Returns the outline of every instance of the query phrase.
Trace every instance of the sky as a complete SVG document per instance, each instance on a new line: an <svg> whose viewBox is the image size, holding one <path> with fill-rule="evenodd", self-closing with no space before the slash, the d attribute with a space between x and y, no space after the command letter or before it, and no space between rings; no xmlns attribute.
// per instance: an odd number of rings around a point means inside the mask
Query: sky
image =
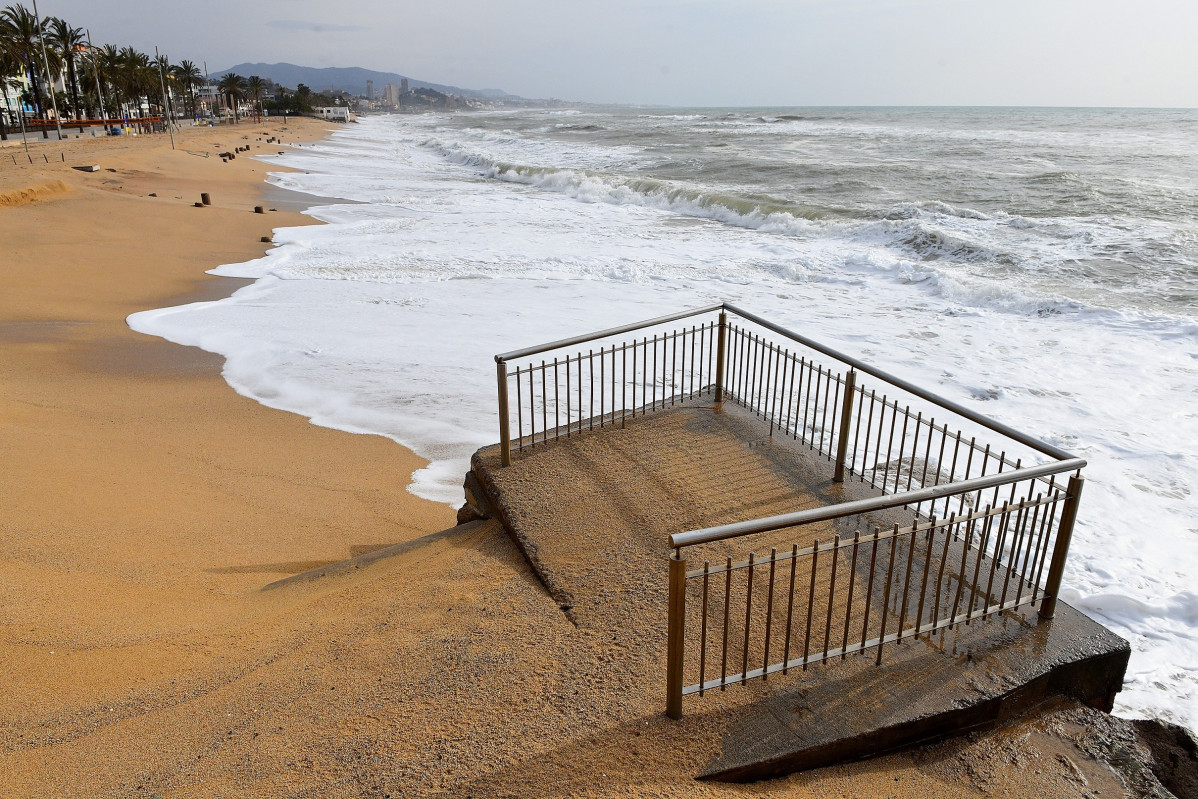
<svg viewBox="0 0 1198 799"><path fill-rule="evenodd" d="M358 66L471 89L498 88L521 96L594 102L686 106L923 105L998 105L1198 107L1198 2L1191 0L608 0L337 0L38 0L39 11L89 29L95 44L132 45L151 54L156 45L175 62L187 58L217 71L244 62L288 62L308 66Z"/></svg>

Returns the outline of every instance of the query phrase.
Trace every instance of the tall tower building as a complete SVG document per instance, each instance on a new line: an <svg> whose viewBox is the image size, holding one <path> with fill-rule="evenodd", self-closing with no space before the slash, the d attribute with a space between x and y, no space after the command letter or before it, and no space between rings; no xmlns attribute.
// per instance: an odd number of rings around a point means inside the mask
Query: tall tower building
<svg viewBox="0 0 1198 799"><path fill-rule="evenodd" d="M400 93L406 95L409 91L409 84L407 78L402 78L401 80Z"/></svg>
<svg viewBox="0 0 1198 799"><path fill-rule="evenodd" d="M372 100L374 99L374 85L373 80L366 80L366 89L367 99Z"/></svg>

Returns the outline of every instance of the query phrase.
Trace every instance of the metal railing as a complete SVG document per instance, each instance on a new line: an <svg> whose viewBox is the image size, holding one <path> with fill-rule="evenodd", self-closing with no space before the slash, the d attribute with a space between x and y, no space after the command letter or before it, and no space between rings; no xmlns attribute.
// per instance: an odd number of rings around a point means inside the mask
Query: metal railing
<svg viewBox="0 0 1198 799"><path fill-rule="evenodd" d="M683 697L875 648L878 663L886 646L1038 602L1042 618L1053 615L1082 486L1082 459L737 307L724 303L496 356L502 462L509 466L513 453L692 400L740 405L768 424L770 436L784 435L831 464L833 480L863 482L875 496L806 511L671 535L667 713L681 718ZM768 545L769 556L759 560L753 551L703 560L701 568L689 569L683 549L781 531L792 537L789 546ZM698 605L698 624L687 627L687 608Z"/></svg>

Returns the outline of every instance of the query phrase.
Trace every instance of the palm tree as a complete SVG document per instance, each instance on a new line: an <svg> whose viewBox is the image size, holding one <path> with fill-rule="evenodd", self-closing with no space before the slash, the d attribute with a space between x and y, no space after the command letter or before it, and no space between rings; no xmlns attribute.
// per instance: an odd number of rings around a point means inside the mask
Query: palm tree
<svg viewBox="0 0 1198 799"><path fill-rule="evenodd" d="M0 140L7 140L8 135L6 126L9 106L9 82L22 74L23 68L20 60L6 38L0 37L0 94L3 98L4 105L0 113Z"/></svg>
<svg viewBox="0 0 1198 799"><path fill-rule="evenodd" d="M172 73L182 89L190 100L191 116L195 117L197 113L195 90L205 82L199 68L194 62L185 59L171 69Z"/></svg>
<svg viewBox="0 0 1198 799"><path fill-rule="evenodd" d="M256 121L261 121L261 103L265 87L265 83L261 77L255 75L249 77L246 83L248 97L252 100Z"/></svg>
<svg viewBox="0 0 1198 799"><path fill-rule="evenodd" d="M31 95L36 115L40 117L43 113L41 85L39 81L38 58L39 51L38 37L44 30L44 24L39 26L33 13L20 4L5 7L0 13L0 38L6 39L13 54L18 58L30 80Z"/></svg>
<svg viewBox="0 0 1198 799"><path fill-rule="evenodd" d="M229 97L229 103L233 111L234 123L238 120L237 102L244 99L247 87L246 79L241 76L230 72L222 76L218 84L218 88L223 95Z"/></svg>
<svg viewBox="0 0 1198 799"><path fill-rule="evenodd" d="M65 64L67 68L68 76L72 99L72 106L77 118L80 112L79 92L76 71L76 58L78 53L86 51L85 40L82 29L70 26L66 21L60 18L49 17L46 21L48 30L48 40L55 51Z"/></svg>

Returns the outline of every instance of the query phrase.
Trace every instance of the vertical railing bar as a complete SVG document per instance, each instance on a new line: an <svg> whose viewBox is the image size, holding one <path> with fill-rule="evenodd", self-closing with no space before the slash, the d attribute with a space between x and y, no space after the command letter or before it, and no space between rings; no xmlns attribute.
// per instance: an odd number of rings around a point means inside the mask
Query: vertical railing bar
<svg viewBox="0 0 1198 799"><path fill-rule="evenodd" d="M879 422L875 447L875 463L872 468L872 472L870 484L878 488L882 488L878 483L878 464L883 461L881 442L884 433L885 423L885 413L889 403L885 393L882 398L881 405L879 412Z"/></svg>
<svg viewBox="0 0 1198 799"><path fill-rule="evenodd" d="M1022 542L1022 529L1024 520L1025 506L1020 504L1016 516L1015 526L1012 532L1012 538L1014 543L1011 549L1011 557L1007 559L1005 566L1003 588L1001 595L1000 604L1004 604L1006 600L1006 596L1011 576L1013 562L1020 547Z"/></svg>
<svg viewBox="0 0 1198 799"><path fill-rule="evenodd" d="M899 493L899 484L901 480L901 472L903 464L903 454L905 450L905 442L909 420L909 404L904 409L904 421L900 438L900 447L896 464L896 476L894 493ZM897 412L897 401L896 403L896 414Z"/></svg>
<svg viewBox="0 0 1198 799"><path fill-rule="evenodd" d="M685 363L683 366L683 385L689 390L685 392L694 398L695 392L695 339L698 333L698 326L690 325L690 372L686 371ZM690 376L690 380L685 380L688 373ZM683 345L687 342L683 337ZM700 356L704 352L700 349Z"/></svg>
<svg viewBox="0 0 1198 799"><path fill-rule="evenodd" d="M872 592L874 584L877 551L878 547L879 528L875 527L873 534L869 573L867 588L864 604L865 611L862 626L862 635L861 644L862 650L864 650L868 635L869 618L871 613L872 601Z"/></svg>
<svg viewBox="0 0 1198 799"><path fill-rule="evenodd" d="M788 353L788 358L790 365L790 388L787 394L786 429L787 434L795 434L795 429L792 417L794 410L794 400L796 388L795 383L795 374L797 363L793 353Z"/></svg>
<svg viewBox="0 0 1198 799"><path fill-rule="evenodd" d="M1009 516L1009 503L1004 500L999 515L999 529L994 541L993 554L991 558L990 573L988 579L986 593L988 606L992 604L994 578L1001 556L1001 551L1004 544Z"/></svg>
<svg viewBox="0 0 1198 799"><path fill-rule="evenodd" d="M828 594L828 608L826 616L823 659L825 666L828 661L828 652L830 648L830 637L831 625L835 600L835 591L839 551L840 547L840 535L836 534L833 541L831 573Z"/></svg>
<svg viewBox="0 0 1198 799"><path fill-rule="evenodd" d="M945 541L938 571L933 616L934 623L939 621L944 573L948 557L951 542L955 537L954 529L956 524L956 513L951 513L945 527Z"/></svg>
<svg viewBox="0 0 1198 799"><path fill-rule="evenodd" d="M750 640L752 609L752 600L755 565L755 553L750 552L748 556L746 600L745 623L743 642L741 681L742 685L746 682L748 669L748 656Z"/></svg>
<svg viewBox="0 0 1198 799"><path fill-rule="evenodd" d="M967 561L971 546L975 520L971 517L966 525L966 535L962 552L962 558L959 572L957 589L949 618L955 620L958 614L959 603L968 577ZM956 623L950 625L949 629L955 629Z"/></svg>
<svg viewBox="0 0 1198 799"><path fill-rule="evenodd" d="M937 461L937 467L934 486L940 485L943 465L947 434L947 422L941 431L941 439ZM936 507L936 500L931 500L931 513L935 513ZM946 509L948 500L946 496L945 502Z"/></svg>
<svg viewBox="0 0 1198 799"><path fill-rule="evenodd" d="M775 425L779 421L777 417L777 411L778 393L782 376L781 368L782 360L782 352L780 346L774 364L774 383L770 393L771 406L770 417L770 437L772 438Z"/></svg>
<svg viewBox="0 0 1198 799"><path fill-rule="evenodd" d="M824 385L823 381L824 373L822 366L816 367L816 380L814 392L815 396L815 405L811 422L812 430L810 445L813 450L819 453L822 447L823 428L822 423L820 429L820 438L818 446L815 437L815 424L820 412L820 392Z"/></svg>
<svg viewBox="0 0 1198 799"><path fill-rule="evenodd" d="M890 552L888 569L882 608L881 628L879 632L876 665L881 665L886 632L886 628L889 612L889 602L893 573L895 557L898 541L898 526L896 522L890 540Z"/></svg>
<svg viewBox="0 0 1198 799"><path fill-rule="evenodd" d="M990 452L990 445L988 442L984 449L983 453L981 471L979 477L984 477L986 474L988 466L988 461L991 457ZM980 489L974 494L974 498L972 506L974 508L981 507L980 497L981 491Z"/></svg>
<svg viewBox="0 0 1198 799"><path fill-rule="evenodd" d="M517 399L518 433L518 448L522 453L524 446L524 440L522 414L522 393L520 377L521 370L518 366L514 375L516 387Z"/></svg>
<svg viewBox="0 0 1198 799"><path fill-rule="evenodd" d="M855 585L855 573L857 562L860 538L860 529L854 530L847 597L844 628L842 635L842 652L841 657L842 661L846 659L849 642L850 627Z"/></svg>
<svg viewBox="0 0 1198 799"><path fill-rule="evenodd" d="M815 584L817 577L817 567L819 551L819 538L813 540L812 555L812 565L810 578L809 597L806 621L803 660L803 670L806 671L808 666L814 598L815 592Z"/></svg>
<svg viewBox="0 0 1198 799"><path fill-rule="evenodd" d="M808 433L810 414L811 393L812 383L812 375L811 362L806 362L804 356L804 362L800 365L806 369L806 382L804 403L802 433L800 439L802 441L809 444Z"/></svg>
<svg viewBox="0 0 1198 799"><path fill-rule="evenodd" d="M577 366L577 388L578 408L579 412L578 419L578 431L580 436L583 428L583 376L582 365L583 357L581 351L578 353ZM590 388L593 396L593 372L590 382ZM593 369L593 360L590 367Z"/></svg>
<svg viewBox="0 0 1198 799"><path fill-rule="evenodd" d="M1014 481L1010 483L1011 489L1009 499L1010 502L1014 503L1017 486L1019 481ZM1021 466L1021 457L1016 462L1015 470L1018 471Z"/></svg>
<svg viewBox="0 0 1198 799"><path fill-rule="evenodd" d="M536 444L535 427L535 394L533 373L534 369L534 365L530 363L527 372L529 385L530 401L530 446L534 448Z"/></svg>
<svg viewBox="0 0 1198 799"><path fill-rule="evenodd" d="M1023 559L1023 566L1020 571L1020 578L1021 582L1019 591L1022 595L1023 587L1023 583L1027 582L1028 569L1034 546L1038 549L1037 538L1037 522L1042 508L1039 503L1043 496L1043 493L1036 495L1035 501L1037 503L1033 511L1029 532L1027 538L1027 543Z"/></svg>
<svg viewBox="0 0 1198 799"><path fill-rule="evenodd" d="M721 690L726 690L727 682L727 666L728 644L730 609L730 597L733 559L728 555L725 570L725 599L724 604L721 655Z"/></svg>
<svg viewBox="0 0 1198 799"><path fill-rule="evenodd" d="M559 386L560 379L559 372L558 358L556 356L553 363L555 376L555 430L560 431L561 427L560 418L560 409ZM570 430L569 427L569 415L568 413L567 426L567 437L569 437Z"/></svg>
<svg viewBox="0 0 1198 799"><path fill-rule="evenodd" d="M606 387L605 348L601 346L599 359L600 371L600 376L599 385L600 391L599 408L600 428L604 427L605 421L605 395Z"/></svg>
<svg viewBox="0 0 1198 799"><path fill-rule="evenodd" d="M787 674L788 670L790 644L791 640L793 607L796 573L798 565L798 543L793 543L790 558L791 564L786 618L787 618L784 643L783 664L782 674Z"/></svg>
<svg viewBox="0 0 1198 799"><path fill-rule="evenodd" d="M541 368L542 386L543 443L547 443L548 439L547 406L547 390L546 386L547 370L546 360L542 360Z"/></svg>
<svg viewBox="0 0 1198 799"><path fill-rule="evenodd" d="M749 390L748 407L760 418L762 415L759 409L760 381L759 363L761 351L761 338L755 334L751 338L752 355L751 378Z"/></svg>
<svg viewBox="0 0 1198 799"><path fill-rule="evenodd" d="M637 364L637 343L634 337L632 344L632 368L630 390L632 402L631 403L631 417L635 420L637 407L636 398L636 376L638 371ZM626 379L630 376L626 373Z"/></svg>
<svg viewBox="0 0 1198 799"><path fill-rule="evenodd" d="M1054 498L1049 509L1049 513L1046 513L1046 522L1042 539L1042 545L1035 576L1033 592L1033 603L1038 600L1041 578L1045 561L1047 558L1048 542L1051 536L1055 520L1056 510L1060 502L1055 489L1055 475L1050 477L1048 490Z"/></svg>
<svg viewBox="0 0 1198 799"><path fill-rule="evenodd" d="M777 552L776 547L771 547L769 578L766 614L766 624L764 640L763 673L763 679L768 678L769 657L772 626L773 601Z"/></svg>
<svg viewBox="0 0 1198 799"><path fill-rule="evenodd" d="M670 337L671 344L670 377L669 381L670 389L670 407L674 407L677 400L677 361L678 339L678 331L674 330ZM663 361L665 360L664 355L664 345L663 348Z"/></svg>
<svg viewBox="0 0 1198 799"><path fill-rule="evenodd" d="M971 476L972 462L974 453L976 449L976 436L970 438L968 448L968 452L965 470L964 479L968 480ZM964 513L966 496L966 493L959 494L959 511Z"/></svg>
<svg viewBox="0 0 1198 799"><path fill-rule="evenodd" d="M705 691L704 686L706 681L705 670L709 591L709 561L705 560L703 570L702 595L701 626L700 655L699 696L703 696Z"/></svg>
<svg viewBox="0 0 1198 799"><path fill-rule="evenodd" d="M918 411L913 436L911 454L911 463L908 472L908 480L905 491L910 491L913 485L920 431L922 423L922 411ZM906 433L906 420L904 426L904 437ZM918 514L918 505L916 511Z"/></svg>
<svg viewBox="0 0 1198 799"><path fill-rule="evenodd" d="M956 473L955 473L961 441L962 431L958 429L956 436L953 453L952 463L948 483L956 482ZM950 507L948 507L951 497L945 496L945 512L948 513Z"/></svg>
<svg viewBox="0 0 1198 799"><path fill-rule="evenodd" d="M1005 454L1005 450L1002 450L998 458L998 474L1002 474L1006 465ZM992 506L997 505L999 493L1001 486L997 484L994 488L994 494L990 504Z"/></svg>
<svg viewBox="0 0 1198 799"><path fill-rule="evenodd" d="M917 520L913 524L909 533L910 541L909 550L907 556L907 562L904 580L904 585L900 610L900 619L896 641L902 641L905 628L906 617L912 567L916 547L917 529Z"/></svg>
<svg viewBox="0 0 1198 799"><path fill-rule="evenodd" d="M970 601L969 610L966 617L966 625L970 624L974 615L974 607L978 592L977 587L980 575L980 568L982 560L986 553L986 546L988 542L992 519L991 514L991 507L988 503L984 509L984 521L976 558L973 578L970 587ZM983 604L988 602L988 595Z"/></svg>
<svg viewBox="0 0 1198 799"><path fill-rule="evenodd" d="M658 356L658 335L656 333L653 338L653 348L652 369L650 385L652 389L652 393L650 403L650 409L655 411L657 408L657 378ZM648 367L648 360L646 364Z"/></svg>
<svg viewBox="0 0 1198 799"><path fill-rule="evenodd" d="M886 488L889 476L890 465L893 460L893 441L897 425L897 418L899 411L899 407L897 397L893 402L892 416L886 454L885 467L880 488L883 493L886 493ZM899 467L900 466L896 466L896 471Z"/></svg>
<svg viewBox="0 0 1198 799"><path fill-rule="evenodd" d="M870 395L870 404L866 427L865 444L862 454L862 465L861 478L864 483L865 475L868 470L867 463L869 458L868 454L869 450L869 440L871 435L874 410L876 403L876 391L871 388ZM864 403L864 393L861 401ZM871 484L873 479L871 476Z"/></svg>
<svg viewBox="0 0 1198 799"><path fill-rule="evenodd" d="M922 627L928 579L935 541L937 525L934 515L930 520L930 525L927 531L928 535L927 551L925 557L925 565L921 582L920 596L918 604L915 628L915 637L919 635Z"/></svg>
<svg viewBox="0 0 1198 799"><path fill-rule="evenodd" d="M832 452L831 446L833 438L832 432L828 428L828 411L837 407L834 400L830 403L829 395L833 384L837 385L837 397L839 393L839 386L838 377L834 375L830 367L826 370L827 380L824 387L824 405L821 417L821 426L819 447L817 451L831 458ZM825 433L827 433L828 441L828 448L824 449L824 441Z"/></svg>
<svg viewBox="0 0 1198 799"><path fill-rule="evenodd" d="M855 467L861 430L861 421L864 414L865 396L864 387L856 385L854 380L855 403L857 406L857 415L855 424L851 457L849 459L849 472L852 473Z"/></svg>
<svg viewBox="0 0 1198 799"><path fill-rule="evenodd" d="M927 488L927 474L930 463L930 452L934 434L935 417L931 417L928 423L929 427L929 431L925 445L924 466L923 471L921 475L920 488ZM920 510L922 503L917 504L917 512Z"/></svg>

